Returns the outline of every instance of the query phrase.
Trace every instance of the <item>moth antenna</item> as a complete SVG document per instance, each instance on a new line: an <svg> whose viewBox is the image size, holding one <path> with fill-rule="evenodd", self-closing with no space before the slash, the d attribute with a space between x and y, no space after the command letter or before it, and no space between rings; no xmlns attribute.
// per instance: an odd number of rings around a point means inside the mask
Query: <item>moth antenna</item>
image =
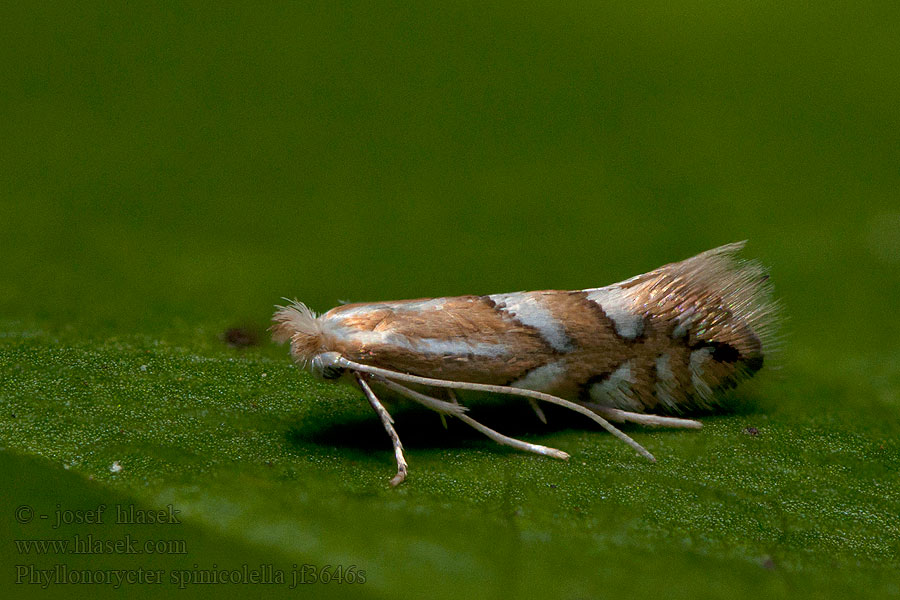
<svg viewBox="0 0 900 600"><path fill-rule="evenodd" d="M630 446L637 452L649 460L655 462L653 455L637 442L614 426L605 419L589 409L576 403L552 395L537 391L506 386L442 380L401 373L389 370L357 363L341 356L336 362L341 366L356 372L357 378L361 372L377 375L390 379L397 379L427 386L488 392L493 393L515 395L541 400L568 408L590 418L610 433Z"/></svg>
<svg viewBox="0 0 900 600"><path fill-rule="evenodd" d="M654 426L678 428L693 429L698 429L702 428L702 423L695 420L631 412L609 407L597 403L583 402L579 404L599 414L611 422L621 423L630 422L646 426Z"/></svg>
<svg viewBox="0 0 900 600"><path fill-rule="evenodd" d="M392 442L398 467L398 472L390 481L390 486L395 487L404 481L407 475L408 466L403 453L402 444L396 431L393 426L393 420L387 410L380 402L366 382L362 375L358 373L354 373L355 378L368 400L370 404L379 416Z"/></svg>
<svg viewBox="0 0 900 600"><path fill-rule="evenodd" d="M510 446L516 449L537 454L565 460L569 458L568 454L560 450L536 444L529 443L506 436L478 422L467 415L461 412L454 415L465 423L499 444ZM418 392L392 381L378 377L379 381L388 388L412 400L420 403L429 408L436 402L443 403L442 401Z"/></svg>

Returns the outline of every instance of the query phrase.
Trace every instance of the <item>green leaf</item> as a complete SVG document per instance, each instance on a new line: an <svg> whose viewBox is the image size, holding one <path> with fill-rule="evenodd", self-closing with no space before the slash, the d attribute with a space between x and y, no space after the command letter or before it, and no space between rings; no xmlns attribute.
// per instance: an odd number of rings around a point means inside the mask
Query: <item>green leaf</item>
<svg viewBox="0 0 900 600"><path fill-rule="evenodd" d="M348 388L315 382L266 350L192 352L161 340L123 339L93 344L62 344L32 330L32 336L2 346L4 408L0 429L7 451L43 456L47 463L22 463L49 478L63 478L51 464L93 481L93 501L83 501L84 490L59 487L47 497L18 486L17 457L5 456L13 504L59 503L62 509L86 509L125 493L150 510L171 505L217 551L190 551L187 557L201 569L245 564L247 548L253 548L261 563L290 572L292 564L353 565L367 574L360 594L492 595L508 591L562 596L628 592L636 580L665 580L675 596L724 587L757 594L778 592L799 576L811 595L861 586L890 591L886 572L896 564L900 507L894 477L900 464L897 441L870 416L851 423L828 411L803 416L778 406L779 390L769 384L765 404L735 414L704 417L704 429L696 432L629 430L660 459L651 465L610 436L562 411L548 409L549 427L539 423L525 403L467 398L487 423L513 435L568 450L573 457L567 462L514 453L475 436L452 419L446 432L433 412L398 405L394 415L412 467L409 481L396 490L386 484L395 469L388 439L360 394ZM181 568L182 556L168 556L167 573ZM139 525L116 530L138 535ZM165 527L153 533L167 539Z"/></svg>
<svg viewBox="0 0 900 600"><path fill-rule="evenodd" d="M162 4L9 3L0 20L6 50L0 68L0 338L0 585L8 597L139 595L427 598L487 597L845 598L900 596L900 321L896 316L900 285L900 144L898 7L825 2L809 6L797 3L473 3L336 6L332 3ZM767 265L785 316L778 355L716 414L701 414L702 431L626 430L659 459L652 465L590 422L549 406L545 427L521 399L465 396L474 417L503 433L566 450L569 462L515 453L427 410L398 402L390 406L410 464L410 479L396 490L387 486L396 466L381 424L357 390L311 380L266 335L273 304L295 296L319 312L339 302L598 287L742 238L751 240L743 254ZM28 553L13 541L69 540L90 534L104 540L185 541L186 553ZM20 565L38 571L160 569L168 581L124 585L18 581ZM85 517L99 506L178 511L179 524L74 523L53 529L55 510ZM252 568L330 575L329 584L201 583L204 578L247 578ZM16 521L21 505L35 509L33 520ZM197 580L178 591L182 570Z"/></svg>

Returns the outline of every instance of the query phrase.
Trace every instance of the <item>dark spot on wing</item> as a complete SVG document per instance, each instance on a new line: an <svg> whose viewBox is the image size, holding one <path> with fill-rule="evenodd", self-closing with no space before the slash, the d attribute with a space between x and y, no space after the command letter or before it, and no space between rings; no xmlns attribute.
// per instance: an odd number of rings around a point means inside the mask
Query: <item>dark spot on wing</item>
<svg viewBox="0 0 900 600"><path fill-rule="evenodd" d="M691 346L691 350L697 350L707 348L712 350L711 358L717 362L726 363L734 363L741 359L740 352L732 345L724 342L714 341L703 341Z"/></svg>
<svg viewBox="0 0 900 600"><path fill-rule="evenodd" d="M718 362L731 363L738 361L741 357L740 353L735 347L730 344L721 342L713 342L709 345L713 348L712 358Z"/></svg>
<svg viewBox="0 0 900 600"><path fill-rule="evenodd" d="M764 358L761 354L753 357L747 358L742 361L742 364L748 376L753 374L760 370L763 366L764 362Z"/></svg>
<svg viewBox="0 0 900 600"><path fill-rule="evenodd" d="M586 401L591 401L590 391L592 386L598 383L602 383L610 378L613 372L614 371L609 371L592 376L578 386L578 394L579 400Z"/></svg>

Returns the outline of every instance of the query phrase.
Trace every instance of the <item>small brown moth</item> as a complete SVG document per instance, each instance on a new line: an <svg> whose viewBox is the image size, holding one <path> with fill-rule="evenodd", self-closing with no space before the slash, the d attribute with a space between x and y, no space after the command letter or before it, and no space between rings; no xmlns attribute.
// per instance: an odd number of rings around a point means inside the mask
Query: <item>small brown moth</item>
<svg viewBox="0 0 900 600"><path fill-rule="evenodd" d="M273 337L277 342L290 341L292 357L300 366L327 380L346 380L358 386L380 418L393 443L399 471L390 484L397 485L407 477L407 463L391 417L369 384L408 398L444 415L456 417L500 444L565 460L566 452L504 436L469 417L452 390L472 390L527 397L543 421L537 400L560 405L585 415L652 461L654 456L609 422L631 422L653 426L701 428L698 421L658 414L678 414L689 409L715 407L719 393L762 369L771 342L776 313L765 269L759 263L735 258L745 242L730 244L606 287L572 291L555 290L341 305L319 316L298 301L274 313ZM443 389L446 400L422 393L427 389Z"/></svg>

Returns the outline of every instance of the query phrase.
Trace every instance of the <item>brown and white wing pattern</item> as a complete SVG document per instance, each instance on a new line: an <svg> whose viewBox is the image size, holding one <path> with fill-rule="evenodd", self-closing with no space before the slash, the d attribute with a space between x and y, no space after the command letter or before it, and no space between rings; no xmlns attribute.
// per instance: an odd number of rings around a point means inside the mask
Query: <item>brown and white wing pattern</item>
<svg viewBox="0 0 900 600"><path fill-rule="evenodd" d="M335 373L350 369L371 401L374 397L360 378L364 371L393 390L434 409L461 418L462 410L399 385L399 380L440 387L512 393L565 405L582 413L589 406L596 421L649 457L644 449L601 418L686 427L700 426L697 422L637 413L675 413L716 404L719 392L758 372L769 354L777 312L764 269L757 263L736 258L744 243L723 246L606 287L572 291L555 290L342 305L318 316L298 302L275 313L274 339L290 342L295 361L321 374L323 365ZM469 424L504 444L511 440L465 417ZM535 446L530 451L560 457L562 452ZM512 439L517 448L529 445Z"/></svg>
<svg viewBox="0 0 900 600"><path fill-rule="evenodd" d="M607 287L575 291L544 291L343 305L315 318L303 305L284 308L276 316L276 333L292 339L294 356L301 364L320 352L336 352L355 362L430 378L532 389L573 400L596 403L625 410L670 413L715 404L717 390L730 387L759 370L765 360L775 309L770 300L766 274L756 263L734 259L742 244L731 244ZM302 327L293 326L299 321L307 321Z"/></svg>

